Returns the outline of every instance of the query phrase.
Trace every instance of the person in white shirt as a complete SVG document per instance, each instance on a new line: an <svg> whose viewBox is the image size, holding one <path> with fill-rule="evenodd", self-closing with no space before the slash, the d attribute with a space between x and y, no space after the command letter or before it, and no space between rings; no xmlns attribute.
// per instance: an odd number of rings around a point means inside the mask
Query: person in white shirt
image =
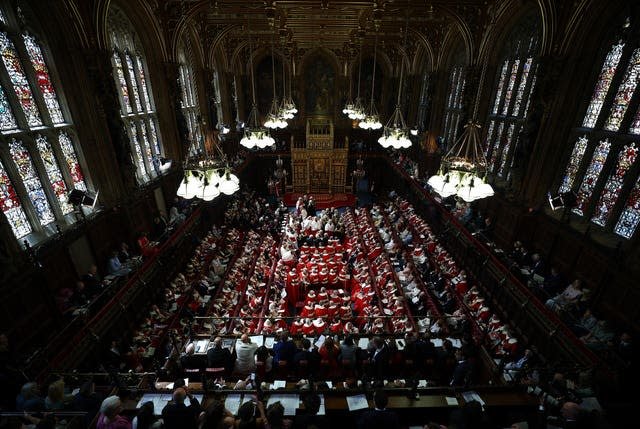
<svg viewBox="0 0 640 429"><path fill-rule="evenodd" d="M236 343L236 351L237 359L236 357L234 372L241 374L248 374L255 371L256 367L254 356L258 347L257 344L251 342L250 337L246 334L241 335L241 341Z"/></svg>

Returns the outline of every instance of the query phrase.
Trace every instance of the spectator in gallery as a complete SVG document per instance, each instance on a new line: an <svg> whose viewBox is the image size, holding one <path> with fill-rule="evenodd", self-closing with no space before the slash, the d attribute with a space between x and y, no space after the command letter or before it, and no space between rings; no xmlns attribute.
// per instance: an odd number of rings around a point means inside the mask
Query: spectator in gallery
<svg viewBox="0 0 640 429"><path fill-rule="evenodd" d="M573 283L566 287L563 292L548 300L545 305L550 309L558 312L566 309L570 306L574 306L579 302L583 295L582 281L580 279L576 279Z"/></svg>
<svg viewBox="0 0 640 429"><path fill-rule="evenodd" d="M102 281L98 273L97 266L94 264L92 264L89 269L87 273L83 276L82 275L82 280L85 284L86 290L89 295L95 295L101 290L102 286Z"/></svg>
<svg viewBox="0 0 640 429"><path fill-rule="evenodd" d="M102 403L100 410L100 414L96 426L97 429L131 429L131 423L124 417L118 414L123 410L120 398L115 395L106 398Z"/></svg>
<svg viewBox="0 0 640 429"><path fill-rule="evenodd" d="M131 270L123 265L118 256L118 251L113 251L108 261L107 270L109 274L118 277L125 276L129 274Z"/></svg>
<svg viewBox="0 0 640 429"><path fill-rule="evenodd" d="M129 249L128 243L122 242L120 246L120 248L118 252L118 258L122 264L126 263L133 256Z"/></svg>

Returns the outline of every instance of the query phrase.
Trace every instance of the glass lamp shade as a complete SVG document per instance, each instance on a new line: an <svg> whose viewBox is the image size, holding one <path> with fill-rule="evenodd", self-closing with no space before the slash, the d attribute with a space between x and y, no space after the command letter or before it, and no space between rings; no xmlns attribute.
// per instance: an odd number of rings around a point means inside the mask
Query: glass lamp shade
<svg viewBox="0 0 640 429"><path fill-rule="evenodd" d="M207 178L207 184L202 187L202 193L197 196L205 201L210 201L214 199L220 195L219 183L220 177L215 171L209 171Z"/></svg>
<svg viewBox="0 0 640 429"><path fill-rule="evenodd" d="M240 144L245 147L249 149L255 148L256 144L256 143L255 139L251 138L254 137L249 133L245 132L242 139L240 140Z"/></svg>
<svg viewBox="0 0 640 429"><path fill-rule="evenodd" d="M444 186L444 177L442 174L438 174L429 178L427 184L437 192L439 192Z"/></svg>
<svg viewBox="0 0 640 429"><path fill-rule="evenodd" d="M239 190L239 180L236 176L228 172L220 179L219 190L226 195L231 195Z"/></svg>
<svg viewBox="0 0 640 429"><path fill-rule="evenodd" d="M203 184L202 180L198 177L193 174L189 180L188 180L184 197L186 199L192 199L197 195L202 192Z"/></svg>

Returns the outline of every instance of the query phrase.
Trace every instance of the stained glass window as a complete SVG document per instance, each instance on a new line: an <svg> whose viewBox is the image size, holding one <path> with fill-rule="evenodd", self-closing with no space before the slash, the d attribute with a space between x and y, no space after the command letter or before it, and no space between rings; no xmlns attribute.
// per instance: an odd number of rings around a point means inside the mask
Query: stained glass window
<svg viewBox="0 0 640 429"><path fill-rule="evenodd" d="M7 24L7 20L5 15L3 11L0 8L0 22L4 24Z"/></svg>
<svg viewBox="0 0 640 429"><path fill-rule="evenodd" d="M138 167L138 173L143 176L146 175L146 169L144 161L144 157L142 148L138 138L137 129L135 122L130 122L130 137L135 150Z"/></svg>
<svg viewBox="0 0 640 429"><path fill-rule="evenodd" d="M26 76L24 72L19 58L16 51L13 43L6 32L0 32L0 54L10 79L19 102L24 112L27 122L30 127L42 126L42 122L38 108L35 102Z"/></svg>
<svg viewBox="0 0 640 429"><path fill-rule="evenodd" d="M10 153L16 165L18 172L27 191L28 195L42 225L46 225L55 220L54 215L48 201L40 179L37 173L29 153L22 142L13 138L9 144Z"/></svg>
<svg viewBox="0 0 640 429"><path fill-rule="evenodd" d="M611 144L607 139L599 143L595 150L590 163L588 167L577 195L577 206L572 211L581 216L583 215L588 205L591 200L592 194L607 158Z"/></svg>
<svg viewBox="0 0 640 429"><path fill-rule="evenodd" d="M41 157L44 164L45 170L53 191L58 201L63 214L67 214L73 211L73 207L67 202L67 188L59 168L52 148L47 138L39 134L36 138L36 143L40 157Z"/></svg>
<svg viewBox="0 0 640 429"><path fill-rule="evenodd" d="M118 52L114 51L113 56L113 60L118 82L122 99L121 100L122 105L122 109L124 113L132 113L132 108L130 103L129 92L129 88L125 77L121 59Z"/></svg>
<svg viewBox="0 0 640 429"><path fill-rule="evenodd" d="M507 159L510 153L509 152L513 139L515 126L512 122L508 128L506 134L504 146L501 152L500 169L499 167L498 176L503 177L506 171Z"/></svg>
<svg viewBox="0 0 640 429"><path fill-rule="evenodd" d="M191 55L187 55L190 51L188 41L179 53L182 94L182 112L186 120L189 131L189 137L192 143L191 150L195 152L202 149L201 145L199 124L196 118L199 116L198 98L197 93L192 65L193 64ZM216 103L219 103L220 97L217 91L217 72L214 70L213 80ZM222 123L221 110L218 104L216 111L218 115L218 123Z"/></svg>
<svg viewBox="0 0 640 429"><path fill-rule="evenodd" d="M145 103L147 112L152 112L152 108L148 90L142 58L138 55L136 58L139 77L145 99Z"/></svg>
<svg viewBox="0 0 640 429"><path fill-rule="evenodd" d="M51 120L54 124L64 123L64 119L53 84L45 61L40 46L34 37L23 33L23 38L26 49L34 69L38 88L41 90L45 105L49 113Z"/></svg>
<svg viewBox="0 0 640 429"><path fill-rule="evenodd" d="M516 97L514 102L513 113L515 115L519 115L521 111L522 105L522 101L527 83L528 83L529 74L533 60L530 56L524 63L520 82L517 90Z"/></svg>
<svg viewBox="0 0 640 429"><path fill-rule="evenodd" d="M497 127L495 135L493 137L493 143L491 149L489 153L490 157L488 165L488 170L493 171L499 152L500 147L502 142L502 135L504 126L504 122L500 122Z"/></svg>
<svg viewBox="0 0 640 429"><path fill-rule="evenodd" d="M623 119L640 77L640 49L635 49L625 73L623 80L620 85L612 106L610 115L605 125L605 129L611 131L618 131L620 124Z"/></svg>
<svg viewBox="0 0 640 429"><path fill-rule="evenodd" d="M632 166L636 159L638 150L633 142L631 145L624 146L618 155L618 159L615 168L611 173L604 187L604 189L596 206L594 215L591 220L598 225L604 226L609 218L610 212L615 204L622 189L623 184L630 167Z"/></svg>
<svg viewBox="0 0 640 429"><path fill-rule="evenodd" d="M495 120L491 120L489 124L489 125L485 141L484 148L485 157L488 157L491 147L490 142L492 141L494 126L495 128Z"/></svg>
<svg viewBox="0 0 640 429"><path fill-rule="evenodd" d="M0 86L0 130L5 131L9 130L13 130L17 128L17 124L14 116L10 106L3 89Z"/></svg>
<svg viewBox="0 0 640 429"><path fill-rule="evenodd" d="M74 188L86 191L87 189L84 179L84 176L70 137L66 132L62 131L59 135L59 143L64 157L74 185Z"/></svg>
<svg viewBox="0 0 640 429"><path fill-rule="evenodd" d="M640 134L640 107L639 107L634 118L629 131L632 134Z"/></svg>
<svg viewBox="0 0 640 429"><path fill-rule="evenodd" d="M502 115L506 116L509 110L510 105L514 86L517 79L518 72L520 61L519 59L516 59L511 67L511 71L507 88L505 95L504 100L502 111Z"/></svg>
<svg viewBox="0 0 640 429"><path fill-rule="evenodd" d="M136 81L136 75L134 71L133 61L132 60L130 54L126 53L125 55L125 59L127 66L128 73L132 83L131 87L137 111L142 113L142 107L139 93L138 88Z"/></svg>
<svg viewBox="0 0 640 429"><path fill-rule="evenodd" d="M605 59L589 105L583 121L583 127L589 128L593 128L599 116L605 98L607 94L612 80L614 76L623 51L624 44L620 43L612 46Z"/></svg>
<svg viewBox="0 0 640 429"><path fill-rule="evenodd" d="M571 191L579 168L587 147L588 140L586 136L584 136L579 138L575 144L572 152L559 189L559 193L563 193Z"/></svg>
<svg viewBox="0 0 640 429"><path fill-rule="evenodd" d="M640 178L639 176L628 198L624 209L614 229L614 232L619 235L626 238L631 238L640 222Z"/></svg>
<svg viewBox="0 0 640 429"><path fill-rule="evenodd" d="M156 131L155 123L153 119L152 118L148 120L149 129L149 133L151 140L151 141L155 148L156 154L161 155L160 144Z"/></svg>
<svg viewBox="0 0 640 429"><path fill-rule="evenodd" d="M534 74L533 79L532 80L531 86L527 100L526 105L524 112L522 116L526 118L528 113L533 93L536 85L536 81L537 75ZM536 69L534 73L537 71L537 64L535 68Z"/></svg>
<svg viewBox="0 0 640 429"><path fill-rule="evenodd" d="M125 13L111 5L107 19L108 30L110 35L111 47L114 51L114 56L120 60L113 60L114 78L122 93L122 98L127 108L123 108L122 120L129 135L130 150L133 162L136 167L136 175L139 183L143 183L155 177L154 171L152 167L154 154L161 154L159 130L151 129L149 123L155 121L153 101L151 97L151 83L147 78L145 71L144 51L134 28Z"/></svg>
<svg viewBox="0 0 640 429"><path fill-rule="evenodd" d="M464 74L464 70L462 66L454 66L450 76L449 95L448 93L445 109L444 136L446 144L453 144L457 138L458 128L462 114L462 100L464 92L465 79Z"/></svg>
<svg viewBox="0 0 640 429"><path fill-rule="evenodd" d="M492 110L492 114L497 115L500 102L505 81L509 63L509 60L505 60L500 73L500 76L496 92Z"/></svg>
<svg viewBox="0 0 640 429"><path fill-rule="evenodd" d="M1 162L0 165L0 206L10 225L16 237L20 238L32 232L32 229L22 208L20 200Z"/></svg>

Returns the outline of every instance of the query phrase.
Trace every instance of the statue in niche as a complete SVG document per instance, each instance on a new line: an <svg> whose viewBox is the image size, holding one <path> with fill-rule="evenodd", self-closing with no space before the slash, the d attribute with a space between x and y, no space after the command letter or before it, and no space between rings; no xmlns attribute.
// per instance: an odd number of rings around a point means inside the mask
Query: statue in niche
<svg viewBox="0 0 640 429"><path fill-rule="evenodd" d="M333 94L335 78L335 72L330 63L325 60L322 56L318 55L307 61L304 74L305 82L305 111L308 113L329 115L333 113L334 98Z"/></svg>

